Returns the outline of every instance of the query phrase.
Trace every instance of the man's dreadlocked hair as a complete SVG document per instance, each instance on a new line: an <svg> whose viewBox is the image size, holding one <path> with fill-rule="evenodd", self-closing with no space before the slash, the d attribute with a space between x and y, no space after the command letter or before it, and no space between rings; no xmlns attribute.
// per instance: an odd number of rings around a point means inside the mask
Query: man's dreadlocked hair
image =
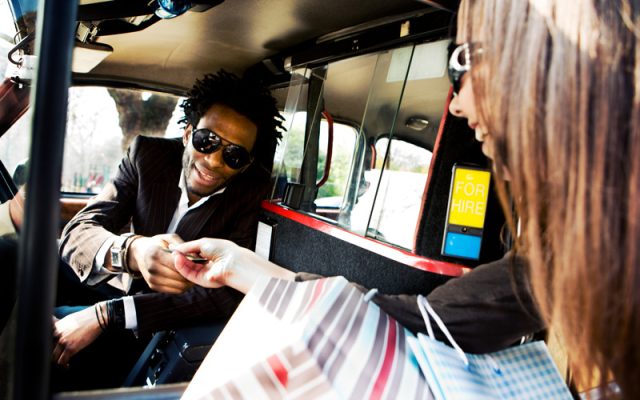
<svg viewBox="0 0 640 400"><path fill-rule="evenodd" d="M252 153L256 160L271 172L273 159L278 140L282 138L283 123L284 119L276 107L276 101L265 87L257 82L249 80L220 69L217 73L204 75L203 79L198 79L188 93L187 99L182 102L181 106L184 112L184 116L178 123L185 124L191 124L195 129L201 117L215 104L223 104L252 121L257 127L257 136Z"/></svg>

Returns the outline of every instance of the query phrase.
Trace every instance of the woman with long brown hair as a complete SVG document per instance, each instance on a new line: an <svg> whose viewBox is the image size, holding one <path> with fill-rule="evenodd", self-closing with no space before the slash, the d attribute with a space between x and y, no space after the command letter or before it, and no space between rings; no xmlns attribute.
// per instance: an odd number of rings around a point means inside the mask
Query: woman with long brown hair
<svg viewBox="0 0 640 400"><path fill-rule="evenodd" d="M466 118L487 155L493 159L499 193L505 206L510 198L515 205L519 223L511 222L513 232L518 232L516 250L530 261L530 279L536 300L549 328L560 338L568 353L577 382L597 382L605 390L611 375L627 398L635 398L640 392L640 186L640 3L627 1L583 0L574 2L562 0L462 0L458 23L458 45L449 64L456 94L449 108L454 115ZM205 268L192 266L178 253L175 266L189 279L206 287L227 284L245 293L259 274L293 280L295 274L261 259L247 251L240 253L232 244L208 238L176 247L181 252L198 252L214 261ZM460 280L481 276L476 270Z"/></svg>
<svg viewBox="0 0 640 400"><path fill-rule="evenodd" d="M620 387L625 398L635 398L640 392L640 41L640 3L627 1L496 0L462 1L459 17L458 48L454 65L460 91L449 108L454 115L467 118L486 154L493 158L500 194L504 204L509 195L514 202L519 219L518 251L529 259L533 292L546 322L566 347L577 382L598 382L604 388L611 374ZM509 173L509 183L505 182L505 170Z"/></svg>

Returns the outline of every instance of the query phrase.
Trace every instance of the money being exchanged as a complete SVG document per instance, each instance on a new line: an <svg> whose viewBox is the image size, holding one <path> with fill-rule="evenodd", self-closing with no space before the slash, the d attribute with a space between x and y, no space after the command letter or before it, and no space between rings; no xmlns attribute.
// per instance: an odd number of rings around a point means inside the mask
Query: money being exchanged
<svg viewBox="0 0 640 400"><path fill-rule="evenodd" d="M185 257L189 260L195 263L202 264L206 264L209 260L205 258L200 257L196 255L190 254L184 254ZM173 253L174 250L172 250L168 248L162 248L165 252L169 253Z"/></svg>

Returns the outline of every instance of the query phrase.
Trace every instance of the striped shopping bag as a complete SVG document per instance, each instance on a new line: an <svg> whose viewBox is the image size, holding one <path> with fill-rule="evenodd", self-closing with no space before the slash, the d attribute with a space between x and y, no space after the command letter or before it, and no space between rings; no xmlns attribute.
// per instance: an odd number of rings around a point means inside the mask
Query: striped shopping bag
<svg viewBox="0 0 640 400"><path fill-rule="evenodd" d="M305 282L295 282L272 279L259 282L247 294L212 348L182 398L248 399L432 399L425 378L421 374L415 358L406 346L406 338L412 334L383 312L361 292L341 276Z"/></svg>
<svg viewBox="0 0 640 400"><path fill-rule="evenodd" d="M544 342L538 341L517 346L493 353L480 355L464 353L449 333L442 321L424 297L418 296L418 304L428 330L428 335L418 334L418 338L410 337L408 341L428 382L433 394L437 400L514 400L573 399L552 360ZM433 319L445 335L453 347L447 345L434 339L430 319Z"/></svg>

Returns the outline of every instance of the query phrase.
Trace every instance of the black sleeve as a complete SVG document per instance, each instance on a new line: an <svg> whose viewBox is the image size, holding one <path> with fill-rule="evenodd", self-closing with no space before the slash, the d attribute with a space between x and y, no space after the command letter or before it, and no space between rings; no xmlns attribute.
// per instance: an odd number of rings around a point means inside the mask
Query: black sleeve
<svg viewBox="0 0 640 400"><path fill-rule="evenodd" d="M16 294L18 267L17 263L18 241L6 238L0 238L0 256L3 266L3 278L0 282L0 333L2 332L13 310L16 298Z"/></svg>
<svg viewBox="0 0 640 400"><path fill-rule="evenodd" d="M526 283L525 272L526 265L521 258L507 256L495 262L476 267L473 271L454 279L435 289L427 296L429 302L463 350L472 353L482 353L491 352L506 348L519 340L522 336L540 331L544 326ZM417 295L391 295L377 294L373 300L382 309L411 331L426 333L426 327L417 305ZM431 323L438 340L447 341L435 323ZM319 277L308 274L298 274L297 280L304 280Z"/></svg>
<svg viewBox="0 0 640 400"><path fill-rule="evenodd" d="M163 330L173 329L189 325L209 322L221 319L228 319L234 312L243 297L241 293L231 288L226 287L211 289L196 286L190 290L181 294L152 293L134 296L138 326L137 330L139 334L144 335Z"/></svg>

